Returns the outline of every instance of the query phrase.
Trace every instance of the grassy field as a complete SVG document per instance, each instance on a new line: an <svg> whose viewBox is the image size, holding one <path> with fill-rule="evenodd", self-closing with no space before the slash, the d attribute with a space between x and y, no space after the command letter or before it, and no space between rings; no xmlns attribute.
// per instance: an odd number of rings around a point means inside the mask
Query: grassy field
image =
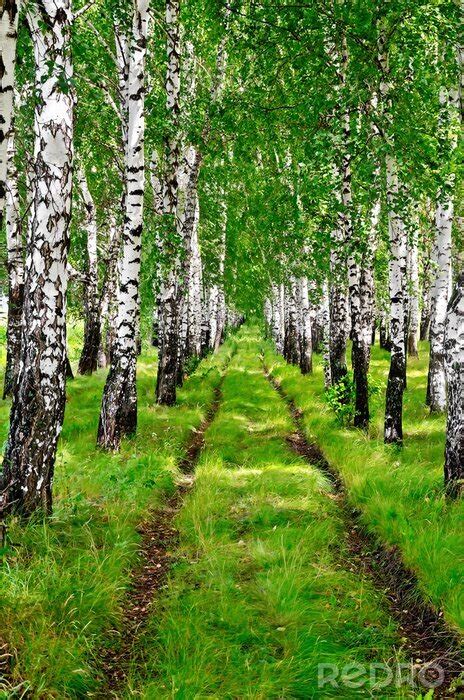
<svg viewBox="0 0 464 700"><path fill-rule="evenodd" d="M400 657L394 625L384 612L377 592L355 571L350 570L341 517L330 486L321 473L296 456L284 440L293 430L288 408L265 379L259 357L260 347L254 332L241 331L238 341L239 349L226 376L220 412L206 434L206 448L198 465L195 489L188 498L177 520L181 538L181 559L172 576L166 596L154 610L150 625L140 642L151 662L131 680L133 694L151 700L157 698L284 698L385 696L367 682L360 691L352 688L318 689L318 663L340 664L382 662L392 664ZM404 697L399 689L393 697Z"/></svg>
<svg viewBox="0 0 464 700"><path fill-rule="evenodd" d="M341 426L324 399L322 369L316 356L314 375L305 377L278 357L256 328L245 327L213 356L203 361L181 390L175 408L155 406L156 355L150 349L139 359L139 430L135 439L125 441L119 455L108 455L94 447L105 372L69 381L65 422L56 467L54 516L48 523L10 524L8 545L0 571L0 635L15 655L13 677L17 693L3 692L3 697L82 698L103 691L99 652L109 643L111 627L121 629L130 569L136 564L139 541L136 526L174 491L179 475L176 465L192 431L200 425L220 383L222 366L233 357L224 379L220 409L207 434L196 472L196 481L176 519L180 542L166 590L155 598L147 626L136 642L135 658L144 659L143 665L132 668L123 697L198 699L346 697L419 697L407 689L384 690L368 679L361 687L318 687L318 664L395 664L404 660L400 633L386 611L385 599L351 564L344 531L345 522L328 480L291 451L285 439L294 430L287 405L264 378L261 357L304 414L304 428L344 478L351 501L361 508L366 525L381 540L400 549L405 562L416 571L423 592L458 630L463 630L464 503L448 504L442 497L444 418L429 418L423 404L426 379L426 347L421 348L421 360L410 362L405 407L405 445L403 451L382 445L383 389L373 399L374 416L370 436ZM388 370L388 354L375 348L371 369L376 384L383 388ZM78 327L70 336L70 359L76 361L82 335ZM2 441L6 438L9 404L1 403Z"/></svg>
<svg viewBox="0 0 464 700"><path fill-rule="evenodd" d="M154 405L156 359L152 351L139 358L138 384L139 394L139 427L136 439L124 442L120 455L108 455L95 448L97 423L105 374L102 370L92 377L77 377L69 382L65 421L56 466L54 516L48 524L32 523L24 528L13 522L9 530L11 545L4 554L4 562L0 569L0 635L15 653L14 678L19 693L29 690L33 697L50 698L83 697L99 684L97 669L99 651L109 628L118 624L122 615L121 607L127 586L130 566L136 561L139 538L135 527L149 511L175 488L177 461L192 429L199 426L220 379L219 369L234 344L229 341L215 357L207 358L179 393L178 405L171 409ZM1 402L2 443L6 438L9 402ZM71 359L76 359L79 334L77 330L70 338Z"/></svg>
<svg viewBox="0 0 464 700"><path fill-rule="evenodd" d="M443 498L444 417L430 416L424 404L427 376L428 347L424 342L420 348L420 360L408 360L408 386L404 402L404 447L384 446L382 436L385 386L389 367L389 354L378 347L374 347L371 365L372 380L383 389L372 400L373 417L369 440L361 431L342 427L324 399L322 365L317 356L313 376L302 376L298 369L287 365L273 350L270 344L264 344L266 363L285 391L304 413L304 425L308 436L317 442L327 458L341 474L353 504L361 508L366 525L386 544L400 548L404 562L416 572L424 595L437 607L443 609L449 623L464 633L464 501L450 503Z"/></svg>

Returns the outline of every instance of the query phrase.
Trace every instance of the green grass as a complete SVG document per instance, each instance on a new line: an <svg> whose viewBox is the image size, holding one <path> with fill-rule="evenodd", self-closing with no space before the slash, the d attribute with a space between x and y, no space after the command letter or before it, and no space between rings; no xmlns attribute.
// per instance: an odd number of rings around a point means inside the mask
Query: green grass
<svg viewBox="0 0 464 700"><path fill-rule="evenodd" d="M187 497L176 523L180 533L179 561L172 572L166 594L154 602L148 628L138 643L147 661L143 669L134 669L127 694L151 700L162 698L232 698L387 697L403 697L401 689L386 693L367 684L360 690L345 687L318 689L316 665L381 662L392 664L401 656L395 626L385 612L381 597L362 576L348 568L344 526L329 483L317 469L311 467L291 451L284 438L293 430L287 406L264 378L259 358L260 347L254 330L242 329L238 338L238 351L226 376L220 411L206 434L206 448L200 458L194 490Z"/></svg>
<svg viewBox="0 0 464 700"><path fill-rule="evenodd" d="M399 637L380 595L348 565L343 521L327 480L290 451L284 438L293 430L287 407L263 376L258 353L264 347L266 363L304 413L304 427L344 478L351 501L361 508L366 526L387 544L399 546L406 564L416 571L423 592L459 630L463 630L463 502L450 504L442 496L444 418L429 417L423 405L426 381L426 347L421 347L421 360L409 362L409 381L405 401L405 446L402 450L382 445L383 391L373 399L374 415L370 439L356 430L341 427L324 400L322 369L316 357L314 376L305 377L278 357L254 328L246 328L200 365L181 390L177 407L165 408L154 405L155 353L149 349L139 360L139 430L135 439L124 441L119 455L108 455L94 447L105 372L69 381L65 422L57 459L54 516L48 523L10 524L10 543L0 569L0 633L15 654L14 681L33 698L83 698L100 689L99 652L111 637L107 630L120 626L130 567L137 562L137 524L176 487L178 461L192 429L198 427L220 381L220 367L239 346L223 384L223 403L206 436L206 448L200 458L195 485L176 521L181 535L179 555L164 593L155 599L146 631L137 642L144 665L131 671L126 697L186 699L223 698L404 697L400 689L317 688L317 665L384 662L392 666L403 657ZM376 383L384 387L388 370L388 354L375 348L371 370ZM76 363L83 330L77 326L70 333L70 358ZM2 439L6 439L9 404L0 403Z"/></svg>
<svg viewBox="0 0 464 700"><path fill-rule="evenodd" d="M442 609L450 625L464 633L464 501L449 503L443 496L443 463L445 422L443 417L431 417L424 405L427 377L428 346L424 343L420 349L420 359L408 361L408 386L404 401L404 448L385 446L382 439L385 388L389 365L389 354L377 347L373 349L371 371L373 379L382 386L382 390L372 403L374 414L369 438L359 431L341 427L324 400L322 368L320 358L316 358L314 375L303 377L297 368L289 366L266 343L265 350L266 362L286 392L304 412L304 424L307 435L318 443L327 458L339 471L346 485L351 501L361 509L366 526L383 542L400 548L404 562L416 572L423 594L438 608Z"/></svg>
<svg viewBox="0 0 464 700"><path fill-rule="evenodd" d="M96 449L95 444L100 402L105 376L104 370L91 377L78 377L69 383L64 427L59 446L56 469L54 515L48 523L37 522L24 526L13 520L8 529L12 544L5 553L0 571L0 633L16 656L13 671L14 681L35 698L83 697L98 685L98 652L109 629L120 624L129 569L136 561L139 538L135 528L145 514L174 489L177 476L176 463L192 429L199 426L220 379L220 367L232 350L233 341L228 341L218 354L204 361L179 392L178 405L172 408L159 407L154 404L156 358L152 350L141 357L138 364L139 426L136 438L124 441L120 454L108 454ZM76 361L81 333L79 327L71 332L70 357ZM2 439L6 439L9 405L1 403Z"/></svg>

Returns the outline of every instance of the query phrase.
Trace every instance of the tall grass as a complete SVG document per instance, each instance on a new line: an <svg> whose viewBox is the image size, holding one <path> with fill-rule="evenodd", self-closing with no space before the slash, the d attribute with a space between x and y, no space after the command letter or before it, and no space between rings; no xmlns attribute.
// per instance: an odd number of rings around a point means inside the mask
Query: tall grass
<svg viewBox="0 0 464 700"><path fill-rule="evenodd" d="M284 390L304 413L304 424L307 435L318 443L327 458L339 471L345 483L352 503L361 508L365 525L389 546L399 546L404 562L416 572L423 594L438 608L443 609L449 623L464 633L464 502L449 502L443 496L443 471L445 422L442 416L430 416L425 404L428 350L427 343L421 343L419 360L408 359L408 386L404 399L404 447L385 446L383 442L383 419L385 389L389 366L389 354L377 347L373 349L371 368L372 379L382 387L382 391L372 399L373 418L369 437L357 430L342 427L324 400L323 375L320 359L316 357L314 375L303 377L297 368L289 366L273 350L269 343L265 345L265 359L273 374L281 383Z"/></svg>

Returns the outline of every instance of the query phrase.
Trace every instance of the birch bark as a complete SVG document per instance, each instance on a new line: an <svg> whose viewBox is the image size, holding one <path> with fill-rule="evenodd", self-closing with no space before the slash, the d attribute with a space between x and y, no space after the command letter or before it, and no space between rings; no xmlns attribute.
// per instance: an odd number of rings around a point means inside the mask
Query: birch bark
<svg viewBox="0 0 464 700"><path fill-rule="evenodd" d="M373 295L370 291L372 277L366 269L371 261L365 259L362 271L357 258L359 254L356 248L353 232L352 212L351 167L350 142L351 134L349 112L343 114L343 148L342 171L342 192L341 199L343 208L342 212L343 230L344 241L351 249L347 262L348 277L349 304L351 320L352 358L353 373L355 388L355 405L354 426L366 429L369 422L368 382L367 378L369 365L372 318L372 307ZM343 85L346 81L347 50L345 41L342 64ZM364 309L362 306L361 285L363 281L363 297ZM367 330L364 324L368 324Z"/></svg>
<svg viewBox="0 0 464 700"><path fill-rule="evenodd" d="M289 284L285 289L285 328L284 351L284 356L288 363L292 364L299 365L300 361L300 347L298 335L298 318L297 305L298 287L296 279L292 277Z"/></svg>
<svg viewBox="0 0 464 700"><path fill-rule="evenodd" d="M179 299L182 313L181 317L178 356L178 385L181 385L184 372L183 367L189 351L188 344L189 335L188 331L189 313L189 294L192 284L190 277L192 268L193 251L192 242L192 237L196 237L196 263L202 264L198 246L197 232L199 211L197 187L201 161L201 153L191 145L185 150L183 174L179 179L179 184L176 219L180 237L182 241L183 251L180 263L179 278L180 282Z"/></svg>
<svg viewBox="0 0 464 700"><path fill-rule="evenodd" d="M209 315L210 303L210 290L207 285L203 281L202 294L202 310L201 333L201 338L202 356L206 355L210 347L210 319Z"/></svg>
<svg viewBox="0 0 464 700"><path fill-rule="evenodd" d="M399 212L400 207L399 196L399 184L396 161L394 155L394 143L391 134L391 86L389 82L390 73L388 55L385 47L386 35L382 31L379 38L379 52L378 57L381 70L381 80L380 87L381 105L385 122L385 138L388 149L386 160L386 179L390 249L389 274L390 309L390 334L391 352L390 367L387 385L384 430L384 442L402 444L403 432L402 426L403 396L405 387L406 373L405 302L407 263L407 239L405 227Z"/></svg>
<svg viewBox="0 0 464 700"><path fill-rule="evenodd" d="M83 374L92 374L98 367L98 352L101 338L100 317L100 307L98 277L97 236L97 226L95 205L89 189L85 173L81 165L78 171L78 182L84 206L85 214L83 226L87 236L87 282L85 288L85 309L84 342L79 362L78 373Z"/></svg>
<svg viewBox="0 0 464 700"><path fill-rule="evenodd" d="M166 108L169 121L168 133L165 141L166 165L163 213L163 248L172 262L163 282L160 297L160 318L162 330L162 336L159 348L156 399L159 404L173 405L176 400L176 391L178 371L178 348L180 324L180 315L183 292L179 276L180 270L179 247L175 241L177 228L176 216L178 193L178 175L180 162L180 80L181 76L180 35L180 0L166 0L166 44L167 64L165 84L166 100Z"/></svg>
<svg viewBox="0 0 464 700"><path fill-rule="evenodd" d="M226 250L227 214L227 204L225 200L224 188L220 188L220 234L218 268L217 301L215 331L213 343L213 349L217 350L222 342L224 337L226 318L226 310L224 286L224 278Z"/></svg>
<svg viewBox="0 0 464 700"><path fill-rule="evenodd" d="M311 321L308 288L308 281L306 277L302 277L299 281L300 304L301 314L300 343L300 367L302 374L307 374L312 372L312 338Z"/></svg>
<svg viewBox="0 0 464 700"><path fill-rule="evenodd" d="M445 175L445 181L438 191L435 222L434 262L436 268L433 273L433 281L431 291L430 359L429 364L428 389L427 399L432 413L443 413L446 409L446 386L444 360L444 340L446 313L450 292L451 271L452 229L454 214L454 201L453 197L454 173ZM457 91L441 88L440 93L441 115L440 131L443 132L441 138L444 150L448 149L452 153L457 145L457 129L451 128L458 112L458 95Z"/></svg>
<svg viewBox="0 0 464 700"><path fill-rule="evenodd" d="M11 131L8 146L8 186L6 196L6 225L7 247L8 289L7 359L5 371L3 399L12 394L18 378L20 365L21 333L24 287L24 268L22 228L18 187L18 175L15 163L15 154L14 135Z"/></svg>
<svg viewBox="0 0 464 700"><path fill-rule="evenodd" d="M119 282L119 276L118 263L121 238L121 227L117 226L115 216L111 215L110 217L108 239L108 253L106 261L106 269L102 286L101 303L101 334L98 358L98 367L105 367L110 364L111 358L111 350L114 344L117 312L117 293Z"/></svg>
<svg viewBox="0 0 464 700"><path fill-rule="evenodd" d="M343 233L341 229L337 227L332 234L331 269L331 280L329 297L330 317L330 334L329 338L330 354L330 370L332 385L338 384L347 375L346 354L348 315L347 298L345 277L346 273L346 262L342 253L344 245Z"/></svg>
<svg viewBox="0 0 464 700"><path fill-rule="evenodd" d="M3 0L0 9L0 231L2 231L7 190L6 189L6 180L8 164L8 142L12 125L14 96L14 78L19 8L19 0Z"/></svg>
<svg viewBox="0 0 464 700"><path fill-rule="evenodd" d="M464 493L464 273L461 273L457 281L448 308L445 327L445 363L448 397L448 407L444 474L447 493L452 497L457 497Z"/></svg>
<svg viewBox="0 0 464 700"><path fill-rule="evenodd" d="M158 255L156 264L155 277L153 285L154 304L152 318L152 343L153 347L161 347L161 342L162 326L161 291L163 271L162 258L163 253L160 226L158 226L155 232L156 246ZM150 179L153 198L153 210L159 224L164 211L164 192L162 176L160 166L160 161L158 153L154 149L150 163Z"/></svg>
<svg viewBox="0 0 464 700"><path fill-rule="evenodd" d="M322 287L322 295L320 308L322 332L322 345L324 372L324 385L326 390L329 389L332 384L331 367L331 355L330 332L330 312L329 283L325 278Z"/></svg>
<svg viewBox="0 0 464 700"><path fill-rule="evenodd" d="M428 383L428 403L432 413L443 413L446 409L446 392L444 358L444 339L446 312L449 296L449 288L451 272L451 236L454 207L451 198L438 202L436 212L436 234L434 250L436 265L431 291L430 353Z"/></svg>
<svg viewBox="0 0 464 700"><path fill-rule="evenodd" d="M352 328L356 324L358 328L357 333L353 333L353 349L352 359L354 378L356 390L354 423L355 427L367 429L370 417L369 406L369 396L368 375L370 363L374 316L375 286L373 268L375 243L380 213L380 201L375 201L370 212L369 231L367 245L361 261L359 276L359 311L352 315Z"/></svg>
<svg viewBox="0 0 464 700"><path fill-rule="evenodd" d="M139 286L145 174L144 143L145 121L144 111L145 85L145 62L148 27L148 0L137 0L134 9L129 68L127 145L126 150L126 169L125 217L119 273L118 305L116 323L116 335L112 351L111 364L103 395L98 434L98 444L107 449L118 450L122 436L134 433L137 425L137 400L136 377L137 347L136 336L139 311Z"/></svg>
<svg viewBox="0 0 464 700"><path fill-rule="evenodd" d="M418 357L419 318L419 279L418 256L418 231L416 227L408 246L408 269L409 285L410 289L409 298L410 303L409 308L408 350L408 354L412 357Z"/></svg>
<svg viewBox="0 0 464 700"><path fill-rule="evenodd" d="M199 207L198 194L196 193L195 200L194 223L192 231L190 267L189 274L188 307L189 311L188 332L188 345L190 354L195 357L201 357L201 333L202 311L202 262L198 239Z"/></svg>
<svg viewBox="0 0 464 700"><path fill-rule="evenodd" d="M276 348L276 349L279 354L283 354L284 348L284 312L282 300L282 286L274 284L272 287L272 333Z"/></svg>
<svg viewBox="0 0 464 700"><path fill-rule="evenodd" d="M403 222L397 211L398 203L398 180L396 170L396 164L391 156L387 156L387 199L389 208L388 217L390 245L389 279L390 297L390 331L391 353L390 370L387 384L384 437L386 443L401 443L403 438L402 425L403 397L405 385L405 369L406 363L404 294L407 263L407 255L406 234Z"/></svg>
<svg viewBox="0 0 464 700"><path fill-rule="evenodd" d="M38 509L49 514L52 504L52 485L57 442L61 430L65 405L66 346L66 305L68 237L71 208L73 149L73 95L69 87L72 76L70 45L70 31L72 19L70 0L42 0L30 6L29 15L36 67L36 101L34 125L35 138L34 151L35 172L33 201L27 239L20 369L11 411L9 435L5 453L3 475L5 508L27 516Z"/></svg>
<svg viewBox="0 0 464 700"><path fill-rule="evenodd" d="M425 255L422 259L422 306L420 316L420 340L424 341L429 339L430 326L431 320L431 256L430 251L426 251Z"/></svg>

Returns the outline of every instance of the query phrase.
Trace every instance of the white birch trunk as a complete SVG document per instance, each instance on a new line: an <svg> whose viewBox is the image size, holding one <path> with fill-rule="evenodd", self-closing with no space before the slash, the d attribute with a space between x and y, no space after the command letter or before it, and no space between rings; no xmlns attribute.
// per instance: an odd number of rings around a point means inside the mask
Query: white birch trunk
<svg viewBox="0 0 464 700"><path fill-rule="evenodd" d="M36 67L36 90L34 162L35 166L34 195L28 232L25 277L23 322L20 370L11 412L9 436L5 454L3 479L7 489L4 495L7 508L28 515L37 509L50 513L52 502L52 485L57 442L61 430L65 407L67 258L71 204L73 152L73 98L71 86L72 68L70 49L70 31L72 19L70 0L43 0L29 6L29 15Z"/></svg>
<svg viewBox="0 0 464 700"><path fill-rule="evenodd" d="M111 357L111 349L114 343L117 311L117 293L119 282L119 276L118 263L121 235L121 227L117 226L115 216L111 215L110 217L108 239L108 253L106 261L106 269L103 283L101 307L101 327L102 331L101 335L98 362L98 367L105 367L110 363Z"/></svg>
<svg viewBox="0 0 464 700"><path fill-rule="evenodd" d="M202 262L198 239L199 209L198 195L196 193L194 224L192 232L191 245L191 252L189 278L188 303L189 314L188 331L189 336L188 343L189 351L192 356L197 357L201 357L201 334L202 312Z"/></svg>
<svg viewBox="0 0 464 700"><path fill-rule="evenodd" d="M374 256L375 244L380 213L380 201L375 201L370 212L369 231L366 250L362 257L359 272L359 308L352 318L352 324L357 326L357 332L353 332L353 347L352 353L353 374L356 388L354 426L367 430L370 421L368 375L370 363L374 316L375 285L374 276Z"/></svg>
<svg viewBox="0 0 464 700"><path fill-rule="evenodd" d="M165 86L166 96L166 107L170 122L168 137L166 143L166 173L164 193L164 213L175 215L177 203L178 177L180 162L180 137L179 126L181 97L180 92L181 68L180 25L180 5L179 0L166 0L166 36L167 66Z"/></svg>
<svg viewBox="0 0 464 700"><path fill-rule="evenodd" d="M4 399L13 393L19 373L20 361L22 316L24 285L24 256L22 234L22 226L18 185L18 175L15 163L15 154L14 135L11 131L8 146L8 186L6 196L6 226L7 248L8 290L7 358L6 362L3 397Z"/></svg>
<svg viewBox="0 0 464 700"><path fill-rule="evenodd" d="M166 48L167 64L165 84L166 108L169 123L165 140L166 168L164 185L163 224L163 245L165 257L173 261L163 280L160 298L160 324L162 331L159 347L156 399L159 404L173 405L176 400L176 390L178 373L180 314L184 291L180 278L180 251L174 240L179 231L176 219L178 192L178 180L180 161L180 128L179 124L181 100L180 92L181 72L180 49L180 7L179 0L166 0L165 16L166 26Z"/></svg>
<svg viewBox="0 0 464 700"><path fill-rule="evenodd" d="M209 340L209 347L214 349L214 345L217 333L218 308L219 294L219 286L215 284L211 286L209 294Z"/></svg>
<svg viewBox="0 0 464 700"><path fill-rule="evenodd" d="M279 354L283 354L284 348L284 314L282 294L282 285L272 285L272 334L276 347L276 349Z"/></svg>
<svg viewBox="0 0 464 700"><path fill-rule="evenodd" d="M284 356L288 363L299 365L300 361L300 347L298 333L298 319L297 298L299 295L298 285L295 278L291 276L289 285L285 289L285 328L284 351Z"/></svg>
<svg viewBox="0 0 464 700"><path fill-rule="evenodd" d="M0 232L3 228L3 221L7 189L6 182L8 163L8 141L12 125L14 97L14 76L16 57L16 51L19 5L19 0L3 0L0 6Z"/></svg>
<svg viewBox="0 0 464 700"><path fill-rule="evenodd" d="M329 299L330 317L330 360L331 380L334 385L339 383L347 374L346 357L346 347L348 336L348 309L346 287L346 263L343 253L344 244L343 231L338 227L332 232L331 269L331 278Z"/></svg>
<svg viewBox="0 0 464 700"><path fill-rule="evenodd" d="M464 494L464 273L461 273L458 279L448 307L445 329L445 363L448 397L448 408L444 474L447 493L454 498Z"/></svg>
<svg viewBox="0 0 464 700"><path fill-rule="evenodd" d="M387 388L384 435L385 443L401 443L403 435L402 430L402 418L403 396L405 385L405 368L406 358L405 335L405 314L404 303L405 281L407 269L407 236L403 222L397 211L398 205L398 179L396 169L396 164L391 156L387 156L387 199L389 208L388 215L390 246L389 284L390 294L390 326L391 360Z"/></svg>
<svg viewBox="0 0 464 700"><path fill-rule="evenodd" d="M411 357L418 357L419 319L420 319L419 304L419 274L418 251L418 231L416 228L413 233L412 239L409 243L408 248L409 306L408 352Z"/></svg>
<svg viewBox="0 0 464 700"><path fill-rule="evenodd" d="M227 204L225 200L225 194L223 188L220 189L220 234L218 264L217 307L216 312L216 325L214 337L213 347L216 351L222 342L224 336L226 319L226 308L224 286L224 275L225 269L226 247L227 215Z"/></svg>
<svg viewBox="0 0 464 700"><path fill-rule="evenodd" d="M436 266L433 276L431 292L430 354L427 399L432 413L443 413L446 409L446 387L444 361L444 339L446 310L450 294L451 267L452 229L454 214L453 188L455 179L453 174L446 176L445 181L439 190L437 198L435 228L434 259ZM457 91L440 88L440 101L441 109L440 124L441 140L452 154L457 144L457 128L454 128L459 106L459 96ZM460 71L462 73L461 53L457 52Z"/></svg>
<svg viewBox="0 0 464 700"><path fill-rule="evenodd" d="M134 11L129 67L129 98L126 157L126 172L125 217L119 275L118 304L115 341L112 350L111 365L103 395L98 436L98 443L105 448L114 450L119 448L121 437L135 432L137 424L136 364L137 358L137 327L139 315L139 286L145 174L144 145L145 121L144 109L145 95L145 63L148 26L148 0L137 0Z"/></svg>
<svg viewBox="0 0 464 700"><path fill-rule="evenodd" d="M97 225L95 205L89 189L86 176L82 166L78 169L78 182L84 206L85 214L83 226L87 236L87 280L85 288L85 314L84 343L79 363L78 370L80 374L92 374L98 367L98 354L101 333L100 324L100 309L98 273L97 236Z"/></svg>
<svg viewBox="0 0 464 700"><path fill-rule="evenodd" d="M440 413L446 411L446 393L444 359L444 337L446 312L449 296L449 283L451 272L451 234L454 208L452 200L448 200L443 203L438 201L436 213L436 228L435 251L436 268L431 291L430 359L428 384L429 388L429 404L432 412Z"/></svg>
<svg viewBox="0 0 464 700"><path fill-rule="evenodd" d="M161 290L163 282L163 267L162 263L163 247L163 243L160 230L161 226L157 225L155 233L156 245L158 254L153 285L154 303L152 323L152 345L159 348L162 344L162 319L161 296ZM162 217L164 212L164 186L162 176L160 170L159 154L154 149L150 163L150 179L153 198L153 211L157 217Z"/></svg>
<svg viewBox="0 0 464 700"><path fill-rule="evenodd" d="M388 148L386 159L386 167L388 219L390 246L389 277L390 309L390 335L391 351L390 368L387 386L384 431L384 442L402 444L403 435L402 419L403 407L403 396L406 378L405 298L407 266L407 236L404 224L399 212L399 184L396 160L394 156L394 140L391 134L392 109L389 60L386 50L386 35L382 31L379 38L379 47L378 59L382 73L380 87L381 105L386 122L385 137Z"/></svg>
<svg viewBox="0 0 464 700"><path fill-rule="evenodd" d="M430 326L431 320L431 292L432 272L431 268L432 264L432 253L427 247L422 256L422 281L421 300L420 323L420 340L424 341L429 339Z"/></svg>
<svg viewBox="0 0 464 700"><path fill-rule="evenodd" d="M320 308L322 332L323 355L324 377L324 384L326 391L332 385L331 366L330 339L330 310L329 287L327 279L325 279L322 288L322 295Z"/></svg>
<svg viewBox="0 0 464 700"><path fill-rule="evenodd" d="M312 372L312 335L310 309L308 287L308 279L304 277L299 280L300 312L300 369L303 374L307 374Z"/></svg>
<svg viewBox="0 0 464 700"><path fill-rule="evenodd" d="M210 319L209 315L210 303L210 290L207 285L203 282L202 293L202 310L201 333L202 356L207 354L210 348L209 333L210 335Z"/></svg>

